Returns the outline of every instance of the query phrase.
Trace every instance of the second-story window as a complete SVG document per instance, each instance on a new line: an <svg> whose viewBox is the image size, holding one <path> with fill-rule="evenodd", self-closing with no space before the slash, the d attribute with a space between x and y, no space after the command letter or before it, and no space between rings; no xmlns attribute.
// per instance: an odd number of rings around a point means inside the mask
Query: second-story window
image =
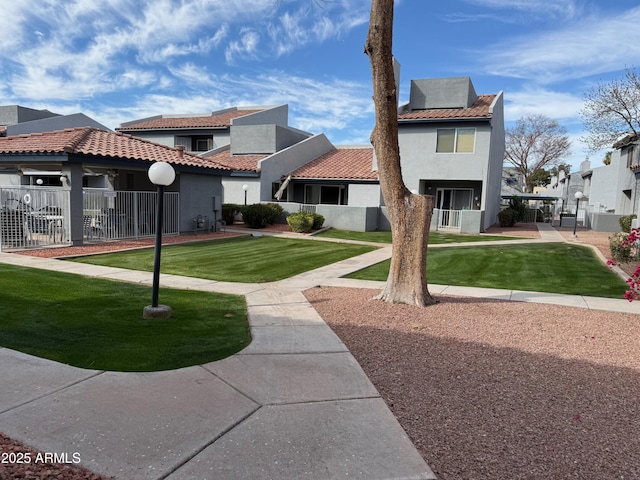
<svg viewBox="0 0 640 480"><path fill-rule="evenodd" d="M473 153L475 145L475 128L452 128L448 129L437 129L437 139L436 152L441 153Z"/></svg>

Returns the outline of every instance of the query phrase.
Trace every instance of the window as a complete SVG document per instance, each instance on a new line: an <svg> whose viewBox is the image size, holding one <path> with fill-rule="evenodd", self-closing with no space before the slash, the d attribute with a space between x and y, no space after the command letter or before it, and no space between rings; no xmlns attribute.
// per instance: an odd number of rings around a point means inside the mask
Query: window
<svg viewBox="0 0 640 480"><path fill-rule="evenodd" d="M202 152L207 151L213 148L213 137L192 137L192 151L198 152Z"/></svg>
<svg viewBox="0 0 640 480"><path fill-rule="evenodd" d="M634 160L634 149L633 145L631 145L628 147L627 154L627 167L629 168L635 163Z"/></svg>
<svg viewBox="0 0 640 480"><path fill-rule="evenodd" d="M329 185L307 184L305 186L305 199L304 203L309 204L321 204L346 205L346 189L341 185Z"/></svg>
<svg viewBox="0 0 640 480"><path fill-rule="evenodd" d="M453 128L449 129L437 129L437 139L436 152L441 153L473 153L475 144L475 128Z"/></svg>

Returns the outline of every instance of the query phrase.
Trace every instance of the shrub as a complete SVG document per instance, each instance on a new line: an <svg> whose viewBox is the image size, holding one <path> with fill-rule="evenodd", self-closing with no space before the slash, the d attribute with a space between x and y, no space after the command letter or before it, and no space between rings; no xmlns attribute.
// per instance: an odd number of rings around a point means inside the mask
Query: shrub
<svg viewBox="0 0 640 480"><path fill-rule="evenodd" d="M524 200L517 196L515 196L509 201L509 205L508 209L513 211L515 216L514 221L512 225L519 221L525 221L527 218L528 207Z"/></svg>
<svg viewBox="0 0 640 480"><path fill-rule="evenodd" d="M270 212L268 220L268 224L275 224L280 223L282 216L284 210L282 206L276 203L268 203L264 205L268 208Z"/></svg>
<svg viewBox="0 0 640 480"><path fill-rule="evenodd" d="M633 214L632 215L628 215L626 216L620 217L619 222L622 232L628 233L632 232L631 231L632 220L636 219L637 215Z"/></svg>
<svg viewBox="0 0 640 480"><path fill-rule="evenodd" d="M518 214L517 212L509 208L501 211L498 214L498 219L500 227L513 227L516 222Z"/></svg>
<svg viewBox="0 0 640 480"><path fill-rule="evenodd" d="M273 215L273 209L266 204L261 204L254 204L245 206L241 208L244 223L248 225L251 228L263 228L270 224L270 220Z"/></svg>
<svg viewBox="0 0 640 480"><path fill-rule="evenodd" d="M311 230L314 223L314 219L313 215L305 212L296 212L288 216L286 220L290 227L293 232L303 233Z"/></svg>
<svg viewBox="0 0 640 480"><path fill-rule="evenodd" d="M628 234L624 232L619 232L609 237L611 255L614 260L619 263L627 263L633 261L635 257L634 247L632 243L628 242Z"/></svg>
<svg viewBox="0 0 640 480"><path fill-rule="evenodd" d="M242 206L237 204L233 204L227 203L229 204L222 204L222 218L226 225L233 225L236 216L241 210Z"/></svg>
<svg viewBox="0 0 640 480"><path fill-rule="evenodd" d="M317 230L321 228L324 223L325 219L321 214L313 213L312 212L313 221L311 229L313 230Z"/></svg>

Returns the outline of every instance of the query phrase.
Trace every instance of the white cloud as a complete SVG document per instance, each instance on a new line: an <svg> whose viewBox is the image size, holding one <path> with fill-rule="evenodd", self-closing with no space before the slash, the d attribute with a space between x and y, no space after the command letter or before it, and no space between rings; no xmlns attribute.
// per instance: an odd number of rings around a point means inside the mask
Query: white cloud
<svg viewBox="0 0 640 480"><path fill-rule="evenodd" d="M556 0L552 1L546 0L467 0L468 3L478 5L483 7L504 10L515 10L542 17L556 16L564 18L572 18L578 15L582 10L582 6L573 0Z"/></svg>
<svg viewBox="0 0 640 480"><path fill-rule="evenodd" d="M530 115L541 114L553 119L574 121L579 120L579 112L582 108L584 104L583 100L572 93L560 92L550 90L537 87L526 87L518 91L509 91L505 92L505 121L508 122L516 121L520 118L526 115Z"/></svg>
<svg viewBox="0 0 640 480"><path fill-rule="evenodd" d="M25 34L26 20L31 6L26 0L23 2L6 2L2 6L2 15L0 15L0 51L7 51L15 47L21 43L21 37ZM38 35L33 29L31 35Z"/></svg>
<svg viewBox="0 0 640 480"><path fill-rule="evenodd" d="M236 57L256 57L256 50L260 40L260 36L257 31L249 29L244 29L241 33L240 39L235 41L231 41L225 52L225 58L228 63L233 62Z"/></svg>
<svg viewBox="0 0 640 480"><path fill-rule="evenodd" d="M223 74L218 66L227 59L247 71L241 60L261 61L292 53L303 47L345 37L350 30L367 23L370 0L310 1L284 0L148 0L141 2L126 0L21 0L5 5L0 20L0 59L0 92L5 102L25 104L33 108L46 108L59 113L83 112L113 129L124 121L164 113L196 113L239 105L290 104L290 124L315 133L327 131L338 132L350 139L368 138L370 127L350 128L359 121L371 118L373 110L369 85L329 78L314 80L282 72L264 73L255 77Z"/></svg>
<svg viewBox="0 0 640 480"><path fill-rule="evenodd" d="M495 75L527 79L541 84L545 84L572 79L583 78L600 73L621 70L627 65L640 63L640 30L629 26L640 24L640 6L628 11L608 16L603 15L586 17L559 29L510 39L483 51L483 59L487 73Z"/></svg>

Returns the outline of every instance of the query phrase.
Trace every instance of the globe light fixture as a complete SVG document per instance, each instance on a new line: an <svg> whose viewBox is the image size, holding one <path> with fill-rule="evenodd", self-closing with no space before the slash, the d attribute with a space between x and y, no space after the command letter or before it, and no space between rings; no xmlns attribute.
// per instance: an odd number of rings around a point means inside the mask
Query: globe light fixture
<svg viewBox="0 0 640 480"><path fill-rule="evenodd" d="M577 191L574 195L574 196L576 200L576 211L575 220L574 224L573 237L576 237L576 233L578 217L579 203L582 197L583 197L583 193L581 191Z"/></svg>
<svg viewBox="0 0 640 480"><path fill-rule="evenodd" d="M169 163L163 162L156 162L149 168L148 173L149 180L157 187L156 228L152 293L152 305L144 307L143 314L143 319L166 318L170 318L172 313L171 307L158 304L160 267L163 221L164 187L171 185L175 179L175 171Z"/></svg>
<svg viewBox="0 0 640 480"><path fill-rule="evenodd" d="M242 188L244 192L244 204L246 207L247 203L247 192L249 188L249 185L247 184L243 184Z"/></svg>

